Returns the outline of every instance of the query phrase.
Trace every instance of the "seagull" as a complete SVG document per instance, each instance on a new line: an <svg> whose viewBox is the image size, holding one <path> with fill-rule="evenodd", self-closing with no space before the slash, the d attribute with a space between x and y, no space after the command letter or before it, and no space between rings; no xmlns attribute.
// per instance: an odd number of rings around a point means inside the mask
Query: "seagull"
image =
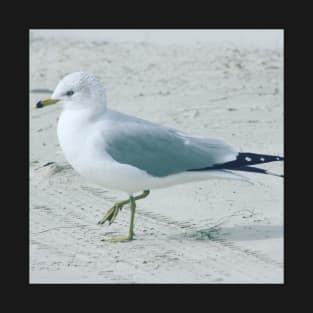
<svg viewBox="0 0 313 313"><path fill-rule="evenodd" d="M105 88L99 79L91 73L83 72L75 72L65 76L56 86L51 98L40 100L35 107L42 108L58 103L63 106L57 126L58 139L66 159L78 173L90 182L106 188L124 191L129 197L125 200L116 202L106 213L98 224L114 223L120 210L126 205L130 204L130 222L128 235L124 237L111 238L110 241L121 242L134 240L134 221L136 205L136 201L147 197L151 189L164 188L174 185L196 181L207 180L212 178L245 179L242 175L234 172L242 171L259 173L284 177L280 175L250 165L261 164L274 161L284 161L283 157L279 156L240 152L223 140L190 135L184 132L116 111L108 109Z"/></svg>

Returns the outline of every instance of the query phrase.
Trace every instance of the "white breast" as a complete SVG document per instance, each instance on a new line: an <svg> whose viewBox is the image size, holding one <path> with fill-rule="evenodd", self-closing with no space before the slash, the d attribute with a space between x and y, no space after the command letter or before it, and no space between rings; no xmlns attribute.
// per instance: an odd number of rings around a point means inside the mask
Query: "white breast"
<svg viewBox="0 0 313 313"><path fill-rule="evenodd" d="M86 122L85 123L86 118L80 110L74 111L70 111L66 110L61 113L59 120L57 129L57 133L60 145L68 162L75 168L75 165L82 156L88 132L88 126Z"/></svg>
<svg viewBox="0 0 313 313"><path fill-rule="evenodd" d="M66 110L61 113L58 125L57 132L60 145L68 162L82 175L91 170L91 169L98 161L105 162L106 158L105 151L98 150L97 148L104 145L101 141L102 134L98 127L96 122L92 121L88 110ZM100 156L100 151L102 152Z"/></svg>

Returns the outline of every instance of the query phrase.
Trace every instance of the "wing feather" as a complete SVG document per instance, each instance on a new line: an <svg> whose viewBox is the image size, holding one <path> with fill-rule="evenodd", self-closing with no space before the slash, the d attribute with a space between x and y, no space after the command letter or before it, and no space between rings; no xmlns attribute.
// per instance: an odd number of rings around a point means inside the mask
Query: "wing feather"
<svg viewBox="0 0 313 313"><path fill-rule="evenodd" d="M187 171L191 169L203 168L217 164L235 160L238 153L233 147L227 144L223 140L208 138L190 136L174 129L168 128L139 119L134 119L117 120L110 134L107 138L105 148L107 153L117 162L134 166L154 176L162 177Z"/></svg>

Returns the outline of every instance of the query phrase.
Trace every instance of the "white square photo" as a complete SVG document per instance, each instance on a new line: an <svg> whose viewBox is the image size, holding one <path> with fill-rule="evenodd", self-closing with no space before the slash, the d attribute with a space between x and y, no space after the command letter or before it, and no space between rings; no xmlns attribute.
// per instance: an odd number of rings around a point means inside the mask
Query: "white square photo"
<svg viewBox="0 0 313 313"><path fill-rule="evenodd" d="M284 132L284 29L123 29L30 29L29 33L30 67L30 283L95 284L284 284Z"/></svg>

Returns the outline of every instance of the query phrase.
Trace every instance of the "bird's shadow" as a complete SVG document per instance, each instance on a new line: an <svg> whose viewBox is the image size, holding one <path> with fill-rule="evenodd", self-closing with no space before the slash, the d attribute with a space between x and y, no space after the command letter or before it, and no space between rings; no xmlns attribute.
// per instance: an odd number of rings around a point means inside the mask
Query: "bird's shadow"
<svg viewBox="0 0 313 313"><path fill-rule="evenodd" d="M237 226L225 227L220 226L214 227L216 226L200 229L202 230L190 230L183 233L176 234L171 236L172 239L202 240L212 240L221 239L233 241L265 240L268 239L280 238L283 237L284 230L282 225L235 225Z"/></svg>

